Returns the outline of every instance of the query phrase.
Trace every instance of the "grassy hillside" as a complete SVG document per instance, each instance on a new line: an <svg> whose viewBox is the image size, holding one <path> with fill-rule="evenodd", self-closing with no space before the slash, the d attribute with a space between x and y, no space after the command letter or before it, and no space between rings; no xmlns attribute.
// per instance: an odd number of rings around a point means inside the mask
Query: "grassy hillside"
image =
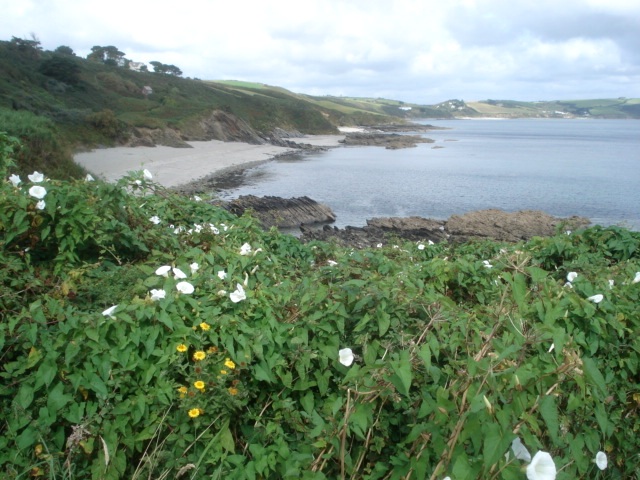
<svg viewBox="0 0 640 480"><path fill-rule="evenodd" d="M561 101L520 102L509 100L490 100L475 102L467 102L467 106L475 112L466 112L466 114L481 116L516 118L526 117L557 118L608 118L613 119L640 118L640 99L617 98L619 99L605 99Z"/></svg>
<svg viewBox="0 0 640 480"><path fill-rule="evenodd" d="M379 248L356 251L325 243L303 244L274 230L265 233L250 217L237 218L210 204L166 191L140 171L113 184L80 180L62 181L36 175L17 178L10 160L13 141L0 134L0 416L0 478L123 479L161 478L290 479L485 479L521 480L527 478L587 479L598 478L637 478L640 470L640 316L640 234L615 227L590 229L513 245L487 241L467 244L388 242Z"/></svg>

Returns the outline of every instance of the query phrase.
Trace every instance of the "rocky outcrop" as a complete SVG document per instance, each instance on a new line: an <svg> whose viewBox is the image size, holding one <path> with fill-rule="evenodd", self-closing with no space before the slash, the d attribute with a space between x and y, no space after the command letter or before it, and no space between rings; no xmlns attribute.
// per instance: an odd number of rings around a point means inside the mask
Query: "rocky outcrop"
<svg viewBox="0 0 640 480"><path fill-rule="evenodd" d="M389 149L396 149L416 147L418 143L433 143L434 140L422 137L418 135L404 135L393 133L356 132L358 133L348 133L345 138L341 142L348 146L380 146Z"/></svg>
<svg viewBox="0 0 640 480"><path fill-rule="evenodd" d="M366 227L347 227L343 229L327 226L321 229L301 228L303 241L319 240L334 241L339 244L358 248L369 247L387 243L391 237L411 241L436 242L446 240L450 242L459 242L488 239L510 242L526 240L536 236L552 236L559 227L570 230L587 227L591 221L583 217L558 218L539 211L523 211L511 213L495 209L471 212L463 215L454 215L446 221L433 220L420 217L396 218L379 218L368 220Z"/></svg>
<svg viewBox="0 0 640 480"><path fill-rule="evenodd" d="M512 242L529 239L535 236L552 236L559 225L563 225L565 229L571 230L588 226L591 222L583 217L557 218L540 211L529 210L510 213L495 209L484 210L471 212L459 216L454 214L446 223L446 230L453 240L458 241L487 238L503 241Z"/></svg>
<svg viewBox="0 0 640 480"><path fill-rule="evenodd" d="M267 229L275 226L281 228L296 228L303 225L332 222L337 218L330 208L307 197L299 197L286 199L272 196L260 197L250 195L240 197L222 206L236 215L241 215L248 211L261 222L262 226Z"/></svg>
<svg viewBox="0 0 640 480"><path fill-rule="evenodd" d="M129 147L139 147L137 146L154 147L160 145L178 148L191 148L191 146L183 139L178 131L170 129L154 129L137 127L137 128L133 129L132 133L125 145Z"/></svg>
<svg viewBox="0 0 640 480"><path fill-rule="evenodd" d="M199 140L218 140L228 142L242 142L252 144L262 144L266 143L245 121L239 118L234 115L221 110L214 110L211 115L201 120L195 128L191 127L188 136L188 140L194 141Z"/></svg>

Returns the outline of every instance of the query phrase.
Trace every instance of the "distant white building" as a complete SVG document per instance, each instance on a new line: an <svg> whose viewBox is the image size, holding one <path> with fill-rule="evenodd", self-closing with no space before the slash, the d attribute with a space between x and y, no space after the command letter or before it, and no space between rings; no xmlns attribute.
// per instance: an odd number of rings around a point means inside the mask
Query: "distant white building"
<svg viewBox="0 0 640 480"><path fill-rule="evenodd" d="M135 62L131 61L133 62L129 62L129 69L139 72L142 71L143 67L144 67L147 65L143 62Z"/></svg>
<svg viewBox="0 0 640 480"><path fill-rule="evenodd" d="M154 92L151 86L144 86L141 91L142 94L146 97Z"/></svg>
<svg viewBox="0 0 640 480"><path fill-rule="evenodd" d="M399 109L404 111L408 111L412 110L412 107L408 106L403 106L399 107Z"/></svg>

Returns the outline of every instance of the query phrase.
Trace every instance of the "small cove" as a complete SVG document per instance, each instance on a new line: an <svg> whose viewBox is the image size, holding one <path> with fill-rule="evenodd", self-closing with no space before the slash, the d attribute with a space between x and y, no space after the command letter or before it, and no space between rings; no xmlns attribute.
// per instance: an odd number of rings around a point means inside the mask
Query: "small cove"
<svg viewBox="0 0 640 480"><path fill-rule="evenodd" d="M429 131L423 135L435 140L435 144L421 144L411 149L387 150L376 147L342 147L321 153L278 159L244 171L241 186L220 192L221 198L230 199L243 195L308 196L331 207L337 216L336 226L363 226L368 218L384 216L419 216L440 219L474 210L496 208L511 211L530 209L541 210L556 216L582 215L601 225L619 224L640 231L640 120L557 119L475 120L426 120L422 122L449 129Z"/></svg>

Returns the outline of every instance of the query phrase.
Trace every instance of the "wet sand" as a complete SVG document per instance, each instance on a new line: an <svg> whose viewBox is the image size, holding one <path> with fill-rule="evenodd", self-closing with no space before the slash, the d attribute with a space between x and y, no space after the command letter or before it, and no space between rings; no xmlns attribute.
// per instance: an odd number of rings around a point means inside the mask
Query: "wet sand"
<svg viewBox="0 0 640 480"><path fill-rule="evenodd" d="M238 142L213 141L187 142L194 148L176 148L160 146L152 147L120 147L100 149L75 155L74 160L98 178L108 181L115 181L132 171L146 169L151 172L156 182L166 187L177 187L229 169L246 167L269 160L279 155L299 151L292 148L269 145L254 145ZM296 142L321 147L336 147L342 145L338 142L344 139L345 135L308 135L303 137L290 139Z"/></svg>

